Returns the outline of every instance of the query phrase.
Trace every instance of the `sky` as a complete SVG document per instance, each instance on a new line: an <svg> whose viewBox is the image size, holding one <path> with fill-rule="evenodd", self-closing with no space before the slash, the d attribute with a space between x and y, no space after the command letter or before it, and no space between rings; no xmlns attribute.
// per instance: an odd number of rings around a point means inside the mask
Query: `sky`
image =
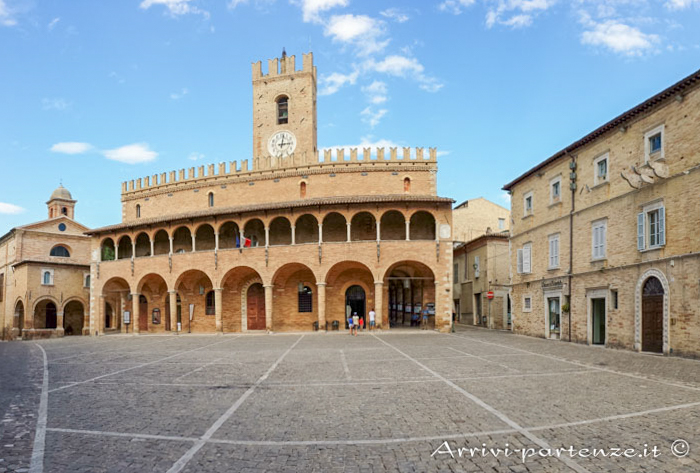
<svg viewBox="0 0 700 473"><path fill-rule="evenodd" d="M301 64L301 55L312 50L318 71L318 146L324 148L377 145L386 146L438 147L438 194L460 202L481 196L508 207L509 199L500 187L587 133L700 68L700 0L187 0L0 0L0 235L11 228L47 218L46 201L60 182L77 198L76 220L91 228L121 221L120 182L172 170L252 157L252 106L251 63L280 56L283 48Z"/></svg>

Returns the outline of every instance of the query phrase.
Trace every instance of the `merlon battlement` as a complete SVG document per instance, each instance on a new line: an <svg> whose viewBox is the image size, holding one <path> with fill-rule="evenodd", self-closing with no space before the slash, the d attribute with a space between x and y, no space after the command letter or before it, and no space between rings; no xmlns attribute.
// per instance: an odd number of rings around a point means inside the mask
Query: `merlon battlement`
<svg viewBox="0 0 700 473"><path fill-rule="evenodd" d="M427 157L422 147L416 148L402 147L400 156L398 147L390 147L388 152L383 148L362 148L359 154L357 148L349 148L349 155L344 148L336 149L324 149L321 157L318 152L314 157L309 157L305 154L293 154L289 156L280 158L274 157L259 157L252 160L242 160L240 164L236 161L222 162L217 165L211 164L157 174L138 179L122 182L122 194L176 184L198 180L211 180L230 177L243 177L264 171L329 168L329 172L338 167L361 167L364 172L369 165L378 171L387 166L426 164L437 164L437 148L428 148Z"/></svg>
<svg viewBox="0 0 700 473"><path fill-rule="evenodd" d="M262 62L260 61L252 63L252 72L253 80L257 80L265 78L269 78L279 76L290 75L299 72L307 72L315 74L315 68L313 64L313 55L311 52L302 55L302 71L296 71L295 60L295 55L288 56L284 55L280 58L268 59L268 73L263 75L262 68Z"/></svg>

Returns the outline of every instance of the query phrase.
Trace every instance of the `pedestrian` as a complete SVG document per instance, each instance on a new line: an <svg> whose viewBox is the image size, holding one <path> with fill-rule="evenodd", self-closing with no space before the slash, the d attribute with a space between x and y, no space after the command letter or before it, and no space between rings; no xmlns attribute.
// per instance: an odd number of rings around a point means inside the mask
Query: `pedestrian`
<svg viewBox="0 0 700 473"><path fill-rule="evenodd" d="M427 307L423 309L422 320L422 329L424 330L428 330L428 326L429 314L428 308Z"/></svg>
<svg viewBox="0 0 700 473"><path fill-rule="evenodd" d="M360 330L364 330L365 326L364 317L360 317Z"/></svg>
<svg viewBox="0 0 700 473"><path fill-rule="evenodd" d="M376 314L374 310L374 308L372 308L369 313L369 329L371 332L375 328L375 324Z"/></svg>
<svg viewBox="0 0 700 473"><path fill-rule="evenodd" d="M350 315L348 315L348 317L347 321L350 335L354 334L353 333L353 317Z"/></svg>
<svg viewBox="0 0 700 473"><path fill-rule="evenodd" d="M359 317L357 313L358 312L354 312L352 318L352 324L354 332L354 334L356 337L358 333L359 321Z"/></svg>

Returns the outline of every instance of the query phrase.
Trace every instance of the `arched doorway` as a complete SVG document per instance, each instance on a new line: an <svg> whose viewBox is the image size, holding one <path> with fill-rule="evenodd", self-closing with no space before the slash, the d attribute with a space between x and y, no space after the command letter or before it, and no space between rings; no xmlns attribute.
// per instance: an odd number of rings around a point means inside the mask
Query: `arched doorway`
<svg viewBox="0 0 700 473"><path fill-rule="evenodd" d="M52 301L46 304L45 315L45 328L49 329L53 329L57 328L57 310L55 305Z"/></svg>
<svg viewBox="0 0 700 473"><path fill-rule="evenodd" d="M248 330L264 330L266 325L265 310L265 298L263 285L259 283L254 283L247 289L247 326Z"/></svg>
<svg viewBox="0 0 700 473"><path fill-rule="evenodd" d="M66 336L73 335L82 335L84 324L84 307L82 303L78 301L70 301L64 308L64 319L63 323L64 333Z"/></svg>
<svg viewBox="0 0 700 473"><path fill-rule="evenodd" d="M138 319L139 327L139 331L144 332L148 331L148 303L147 298L143 295L139 295L139 321Z"/></svg>
<svg viewBox="0 0 700 473"><path fill-rule="evenodd" d="M361 319L365 319L366 299L366 295L364 289L358 285L353 285L346 290L345 299L345 305L346 309L345 314L345 322L346 328L349 328L347 320L349 315L354 315L355 312Z"/></svg>
<svg viewBox="0 0 700 473"><path fill-rule="evenodd" d="M388 290L388 310L390 327L400 326L421 327L423 311L427 309L428 321L428 328L438 327L435 316L436 298L435 279L432 270L425 264L415 261L402 261L394 264L385 272L384 283Z"/></svg>
<svg viewBox="0 0 700 473"><path fill-rule="evenodd" d="M112 328L113 322L113 311L111 305L107 302L105 302L105 308L104 306L105 314L105 319L104 321L105 325L105 329L107 329Z"/></svg>
<svg viewBox="0 0 700 473"><path fill-rule="evenodd" d="M645 281L642 292L642 351L661 353L663 352L663 313L664 291L661 281L657 278L652 276Z"/></svg>
<svg viewBox="0 0 700 473"><path fill-rule="evenodd" d="M16 330L14 337L22 338L22 331L24 328L24 305L21 300L17 302L15 309L14 326Z"/></svg>

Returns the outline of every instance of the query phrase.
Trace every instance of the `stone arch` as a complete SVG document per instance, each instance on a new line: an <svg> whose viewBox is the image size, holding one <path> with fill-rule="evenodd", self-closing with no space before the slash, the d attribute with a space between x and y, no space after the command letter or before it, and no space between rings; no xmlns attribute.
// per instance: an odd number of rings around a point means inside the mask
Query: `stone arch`
<svg viewBox="0 0 700 473"><path fill-rule="evenodd" d="M258 283L264 285L262 277L256 270L248 266L239 266L229 270L223 277L221 282L222 294L222 320L224 332L243 331L248 331L247 308L247 292L250 285Z"/></svg>
<svg viewBox="0 0 700 473"><path fill-rule="evenodd" d="M137 235L136 240L136 251L135 256L138 257L151 256L151 246L150 241L151 243L150 236L146 232L142 232Z"/></svg>
<svg viewBox="0 0 700 473"><path fill-rule="evenodd" d="M195 239L196 251L207 251L214 250L216 245L214 228L208 223L205 223L198 226L195 232Z"/></svg>
<svg viewBox="0 0 700 473"><path fill-rule="evenodd" d="M155 234L153 238L154 242L154 255L158 255L169 254L170 250L169 233L164 229L159 229Z"/></svg>
<svg viewBox="0 0 700 473"><path fill-rule="evenodd" d="M670 287L667 279L663 272L655 268L650 268L643 273L638 280L635 290L635 350L642 351L642 292L644 285L649 279L653 277L659 280L663 288L663 314L662 318L663 332L663 346L662 350L664 354L670 354Z"/></svg>
<svg viewBox="0 0 700 473"><path fill-rule="evenodd" d="M352 216L351 223L351 241L369 241L376 240L377 236L376 231L376 219L374 215L367 211L361 211Z"/></svg>
<svg viewBox="0 0 700 473"><path fill-rule="evenodd" d="M58 243L51 248L50 252L50 256L57 257L69 257L73 253L72 248L68 245L64 243Z"/></svg>
<svg viewBox="0 0 700 473"><path fill-rule="evenodd" d="M420 313L418 319L419 324L415 324L413 318L418 303L421 311L430 303L437 305L436 296L435 276L431 268L425 264L414 260L403 260L394 263L388 267L382 276L384 289L387 294L383 307L392 326L398 326L407 325L415 327L420 325ZM430 317L429 326L435 327L435 317Z"/></svg>
<svg viewBox="0 0 700 473"><path fill-rule="evenodd" d="M102 300L97 310L98 315L96 323L98 331L120 329L122 325L121 315L123 311L129 311L133 316L133 302L131 299L132 289L126 279L119 277L112 277L102 287ZM132 328L134 322L132 319Z"/></svg>
<svg viewBox="0 0 700 473"><path fill-rule="evenodd" d="M24 327L25 321L25 308L24 301L19 297L15 302L14 307L14 311L13 326L14 336L21 338Z"/></svg>
<svg viewBox="0 0 700 473"><path fill-rule="evenodd" d="M143 276L137 284L136 294L137 293L146 298L147 310L146 312L139 311L139 321L134 320L134 324L138 322L140 331L149 331L158 332L170 329L170 317L168 303L168 292L169 288L167 282L161 275L154 273L150 273ZM158 310L158 316L154 317L154 309Z"/></svg>
<svg viewBox="0 0 700 473"><path fill-rule="evenodd" d="M210 291L214 289L213 280L207 273L198 269L190 269L182 272L176 280L174 287L181 299L182 315L182 331L186 330L189 332L207 332L211 333L216 332L215 315L206 315L206 294ZM193 304L193 315L191 321L189 315L189 305Z"/></svg>
<svg viewBox="0 0 700 473"><path fill-rule="evenodd" d="M184 253L192 251L192 234L190 228L187 226L180 226L174 231L173 236L173 253Z"/></svg>
<svg viewBox="0 0 700 473"><path fill-rule="evenodd" d="M276 269L271 279L274 290L273 307L285 307L286 310L273 310L272 317L272 330L279 331L312 330L314 322L318 322L318 293L316 284L318 280L315 274L306 264L295 262L285 264ZM306 287L311 291L309 299Z"/></svg>
<svg viewBox="0 0 700 473"><path fill-rule="evenodd" d="M58 309L60 304L53 296L42 296L37 299L33 306L33 329L56 329L58 326Z"/></svg>
<svg viewBox="0 0 700 473"><path fill-rule="evenodd" d="M240 247L240 231L239 227L237 223L233 221L225 221L219 228L219 249L227 249L236 248Z"/></svg>
<svg viewBox="0 0 700 473"><path fill-rule="evenodd" d="M406 227L405 223L406 219L403 213L397 210L387 210L382 216L380 222L381 241L398 240L406 240Z"/></svg>
<svg viewBox="0 0 700 473"><path fill-rule="evenodd" d="M344 215L338 212L330 212L323 217L323 242L347 242L347 221Z"/></svg>
<svg viewBox="0 0 700 473"><path fill-rule="evenodd" d="M324 277L326 284L326 319L331 323L338 321L341 327L347 325L346 291L352 286L356 285L362 287L365 293L365 302L366 316L375 303L376 299L375 286L376 276L367 265L357 261L343 261L335 264L329 268ZM377 325L382 325L381 320L377 320ZM381 315L381 310L376 312Z"/></svg>
<svg viewBox="0 0 700 473"><path fill-rule="evenodd" d="M269 242L270 246L289 245L292 243L291 224L287 218L282 216L278 216L271 221L269 228Z"/></svg>
<svg viewBox="0 0 700 473"><path fill-rule="evenodd" d="M319 239L319 227L317 218L311 214L303 214L295 220L295 243L299 244L310 243L318 243Z"/></svg>
<svg viewBox="0 0 700 473"><path fill-rule="evenodd" d="M435 217L428 211L421 210L413 213L410 219L410 233L409 238L412 240L436 240L436 224Z"/></svg>
<svg viewBox="0 0 700 473"><path fill-rule="evenodd" d="M85 323L85 314L87 305L85 303L80 297L73 297L64 302L62 310L63 314L63 327L65 336L76 335L81 335L84 333Z"/></svg>
<svg viewBox="0 0 700 473"><path fill-rule="evenodd" d="M118 259L128 259L132 257L133 253L132 240L129 235L124 235L118 239Z"/></svg>
<svg viewBox="0 0 700 473"><path fill-rule="evenodd" d="M113 239L109 237L103 239L100 243L101 261L111 261L115 259L115 244Z"/></svg>
<svg viewBox="0 0 700 473"><path fill-rule="evenodd" d="M251 240L251 247L264 246L265 244L265 227L261 219L256 217L247 220L243 228L243 236ZM242 247L244 245L241 243Z"/></svg>

